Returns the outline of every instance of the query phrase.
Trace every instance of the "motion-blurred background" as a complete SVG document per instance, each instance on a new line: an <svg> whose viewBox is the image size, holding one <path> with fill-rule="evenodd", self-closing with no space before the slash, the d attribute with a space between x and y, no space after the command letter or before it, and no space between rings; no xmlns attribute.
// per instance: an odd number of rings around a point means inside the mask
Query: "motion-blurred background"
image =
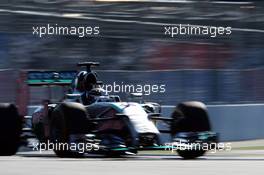
<svg viewBox="0 0 264 175"><path fill-rule="evenodd" d="M157 93L144 97L148 100L159 102L164 105L174 105L180 101L191 100L199 100L209 104L252 103L264 102L264 3L260 1L209 1L170 1L104 2L85 0L1 0L0 5L0 102L17 102L19 70L30 69L75 70L77 61L101 61L100 76L105 83L120 82L132 84L166 84L166 92L162 94ZM164 25L176 25L179 24L186 24L212 26L232 26L232 34L228 36L221 36L214 38L203 36L185 36L169 38L164 35ZM39 38L32 34L32 27L46 25L50 23L65 26L100 26L100 37L94 37L80 38L76 36L51 36ZM32 100L32 103L37 103L37 100ZM46 93L42 92L42 96Z"/></svg>

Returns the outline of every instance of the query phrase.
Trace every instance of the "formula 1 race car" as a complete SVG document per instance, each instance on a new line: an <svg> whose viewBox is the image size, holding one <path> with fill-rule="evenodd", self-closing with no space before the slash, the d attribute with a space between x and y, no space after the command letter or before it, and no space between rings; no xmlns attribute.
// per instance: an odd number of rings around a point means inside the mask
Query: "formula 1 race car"
<svg viewBox="0 0 264 175"><path fill-rule="evenodd" d="M102 154L108 156L115 156L135 154L141 150L176 150L180 156L186 159L192 159L203 155L207 150L202 149L204 144L210 145L217 142L217 134L211 131L211 128L206 107L202 102L184 102L177 105L170 117L161 117L161 105L153 103L122 102L118 95L110 95L99 86L102 82L98 81L98 74L90 69L93 65L98 67L99 63L90 62L78 63L79 66L84 66L88 69L77 73L53 72L30 72L28 83L30 86L71 85L70 93L66 94L65 99L59 102L53 103L46 101L32 114L32 129L40 143L38 146L53 149L57 156L62 157L80 157L87 153L98 154ZM171 141L165 144L160 137L163 132L171 135ZM167 129L160 129L156 124L160 122L167 124ZM211 146L210 149L216 149Z"/></svg>

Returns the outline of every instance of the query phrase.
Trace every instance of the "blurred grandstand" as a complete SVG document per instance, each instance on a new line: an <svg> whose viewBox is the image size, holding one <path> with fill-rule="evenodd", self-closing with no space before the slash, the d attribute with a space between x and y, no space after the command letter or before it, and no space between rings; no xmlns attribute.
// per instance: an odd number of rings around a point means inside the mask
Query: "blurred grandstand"
<svg viewBox="0 0 264 175"><path fill-rule="evenodd" d="M154 94L145 98L166 104L174 104L180 101L193 99L200 100L210 104L219 103L258 103L264 101L264 2L260 1L169 1L115 2L102 2L87 0L48 0L15 0L11 2L6 0L0 2L0 46L0 69L14 69L0 72L0 82L5 85L0 88L0 101L16 101L15 82L18 76L17 69L75 69L76 62L90 60L102 62L100 69L105 70L117 70L108 72L102 71L101 79L107 83L115 81L122 82L155 84L159 83L166 84L166 94ZM211 26L231 26L233 30L231 36L213 38L201 36L190 37L166 38L163 32L163 25L187 24ZM48 24L46 23L72 26L93 25L100 26L101 32L100 37L80 38L73 36L52 36L41 38L32 35L32 26ZM11 82L6 83L12 73Z"/></svg>

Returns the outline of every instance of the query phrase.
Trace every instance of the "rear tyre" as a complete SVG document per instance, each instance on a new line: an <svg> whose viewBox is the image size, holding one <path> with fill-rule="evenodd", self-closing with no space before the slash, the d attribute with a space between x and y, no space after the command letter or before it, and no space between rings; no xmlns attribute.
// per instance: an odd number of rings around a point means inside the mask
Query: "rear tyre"
<svg viewBox="0 0 264 175"><path fill-rule="evenodd" d="M77 144L71 140L70 135L73 134L83 134L87 133L88 127L88 116L85 109L83 105L79 103L67 102L69 103L63 103L57 106L52 113L51 116L50 130L51 140L54 144L59 144L64 145L64 146L58 147L54 150L54 151L58 157L82 157L84 153L81 153L77 150L71 150L70 147L71 144ZM68 146L65 147L67 144Z"/></svg>
<svg viewBox="0 0 264 175"><path fill-rule="evenodd" d="M194 159L204 155L206 152L205 150L177 150L178 155L185 159Z"/></svg>
<svg viewBox="0 0 264 175"><path fill-rule="evenodd" d="M203 103L199 102L185 102L179 104L174 111L171 116L173 120L171 124L171 135L174 136L178 133L181 132L198 132L209 131L212 129L211 128L207 111L206 107ZM205 154L206 150L180 150L178 149L177 151L179 155L185 159L193 159L201 156Z"/></svg>
<svg viewBox="0 0 264 175"><path fill-rule="evenodd" d="M0 156L8 156L16 154L20 144L20 137L22 125L22 122L17 110L16 106L12 104L0 104L0 138L1 142L0 147Z"/></svg>

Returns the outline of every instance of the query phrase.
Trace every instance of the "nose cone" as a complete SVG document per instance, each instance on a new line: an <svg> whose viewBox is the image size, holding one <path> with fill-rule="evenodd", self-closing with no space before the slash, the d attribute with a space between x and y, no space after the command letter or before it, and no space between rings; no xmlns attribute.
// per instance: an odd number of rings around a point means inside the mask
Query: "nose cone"
<svg viewBox="0 0 264 175"><path fill-rule="evenodd" d="M125 115L127 115L132 124L137 132L140 133L153 133L158 134L159 132L157 128L152 121L149 120L148 115L140 105L136 103L132 103L132 104L125 108L124 109L123 111Z"/></svg>

